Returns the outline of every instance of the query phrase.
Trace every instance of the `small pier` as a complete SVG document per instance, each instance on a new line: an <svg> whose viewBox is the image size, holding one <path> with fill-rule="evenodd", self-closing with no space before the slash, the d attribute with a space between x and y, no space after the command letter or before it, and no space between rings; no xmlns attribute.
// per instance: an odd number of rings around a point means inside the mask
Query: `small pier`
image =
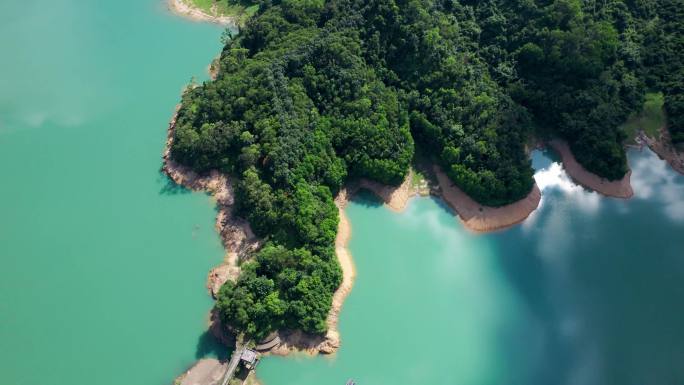
<svg viewBox="0 0 684 385"><path fill-rule="evenodd" d="M242 363L247 370L254 370L259 361L258 353L251 349L243 347L236 347L236 348L232 355L229 363L220 385L228 385L231 379L233 379L240 364Z"/></svg>
<svg viewBox="0 0 684 385"><path fill-rule="evenodd" d="M280 340L277 334L273 333L253 349L245 347L244 345L238 344L232 354L221 381L216 383L218 385L230 385L230 383L235 377L241 365L250 372L255 369L260 359L260 355L257 351L266 351L279 344ZM348 379L345 385L357 385L353 379Z"/></svg>

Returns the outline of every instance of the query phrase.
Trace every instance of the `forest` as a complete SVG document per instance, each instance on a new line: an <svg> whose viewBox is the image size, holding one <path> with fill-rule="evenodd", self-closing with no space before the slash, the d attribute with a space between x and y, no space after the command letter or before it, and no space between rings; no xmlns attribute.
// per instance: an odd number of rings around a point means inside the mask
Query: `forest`
<svg viewBox="0 0 684 385"><path fill-rule="evenodd" d="M267 244L242 266L242 273L236 282L227 282L221 289L215 307L232 330L256 340L277 329L294 329L313 334L324 334L332 295L341 282L341 271L333 251L339 216L333 198L346 182L362 177L397 186L406 178L416 149L433 157L455 184L480 203L496 207L524 198L533 186L533 172L526 148L533 138L561 137L568 142L578 161L590 171L611 180L623 178L627 170L622 123L643 104L646 91L663 91L672 141L684 142L683 44L684 3L680 0L460 0L263 0L257 11L221 51L219 76L185 92L177 120L171 157L201 173L216 169L231 175L236 182L236 209Z"/></svg>

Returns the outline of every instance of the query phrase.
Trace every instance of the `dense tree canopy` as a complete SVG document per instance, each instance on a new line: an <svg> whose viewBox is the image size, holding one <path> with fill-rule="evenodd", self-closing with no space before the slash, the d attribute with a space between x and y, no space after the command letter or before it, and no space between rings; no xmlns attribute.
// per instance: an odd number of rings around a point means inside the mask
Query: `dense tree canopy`
<svg viewBox="0 0 684 385"><path fill-rule="evenodd" d="M535 131L564 137L583 167L609 179L620 179L627 170L621 123L642 104L646 88L664 90L673 138L684 141L684 97L682 93L682 0L487 0L263 0L258 11L222 52L218 77L186 92L178 115L172 157L202 173L215 168L236 177L238 210L269 243L246 265L238 282L228 282L220 291L217 306L226 321L237 330L258 338L278 328L291 328L323 334L332 294L340 281L340 269L333 252L338 219L333 197L347 180L364 177L395 185L404 180L417 145L438 162L457 185L479 202L497 207L528 195L533 183L532 170L524 145Z"/></svg>
<svg viewBox="0 0 684 385"><path fill-rule="evenodd" d="M634 11L640 19L640 28L643 32L644 76L649 87L663 90L665 97L665 109L668 116L670 133L674 142L679 143L684 143L684 0L643 1L634 1Z"/></svg>

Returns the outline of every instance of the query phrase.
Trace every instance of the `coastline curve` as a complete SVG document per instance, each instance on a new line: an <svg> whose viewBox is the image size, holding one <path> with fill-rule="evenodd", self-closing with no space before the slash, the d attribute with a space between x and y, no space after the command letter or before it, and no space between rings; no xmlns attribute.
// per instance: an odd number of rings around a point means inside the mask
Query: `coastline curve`
<svg viewBox="0 0 684 385"><path fill-rule="evenodd" d="M663 160L667 162L674 170L683 175L684 175L684 153L678 150L672 142L670 135L666 127L664 127L659 130L659 137L655 139L646 135L642 130L638 137L642 143L644 143Z"/></svg>
<svg viewBox="0 0 684 385"><path fill-rule="evenodd" d="M504 229L522 222L539 206L541 199L541 192L536 182L526 197L510 204L498 207L492 207L479 204L453 183L439 166L435 164L434 172L438 180L440 191L439 195L456 213L465 227L473 232L489 232Z"/></svg>
<svg viewBox="0 0 684 385"><path fill-rule="evenodd" d="M193 5L188 4L187 0L167 0L167 7L172 13L191 20L199 22L208 22L226 26L237 26L237 18L233 16L218 16L209 14Z"/></svg>
<svg viewBox="0 0 684 385"><path fill-rule="evenodd" d="M614 181L610 181L586 170L582 165L577 162L568 145L565 141L558 139L553 139L548 142L549 146L559 153L561 158L563 167L567 173L576 183L605 196L623 199L630 199L634 194L630 181L631 175L631 170L628 171L622 179Z"/></svg>
<svg viewBox="0 0 684 385"><path fill-rule="evenodd" d="M366 179L349 183L341 189L335 199L339 215L338 229L335 244L336 256L343 272L343 281L334 293L331 308L327 318L328 331L325 336L308 335L299 331L279 331L280 342L265 354L287 355L295 352L313 354L333 354L339 349L341 337L337 327L340 312L347 296L351 292L356 274L352 256L348 248L352 232L351 225L345 211L347 204L360 189L367 189L380 198L388 208L396 212L404 211L411 197L418 195L426 196L431 194L441 198L453 209L466 229L477 232L485 232L499 230L523 222L538 206L542 195L536 183L528 196L519 201L500 207L491 207L480 205L452 183L437 165L432 168L438 182L437 186L416 188L412 186L413 169L400 186L390 186ZM163 171L175 183L194 191L205 191L215 199L218 207L216 226L226 250L224 261L208 273L207 288L214 299L220 287L229 279L236 280L240 272L239 263L247 259L251 253L259 248L261 243L252 231L247 221L232 214L234 202L233 185L227 176L214 170L204 177L173 161L170 156L179 106L177 106L168 127L166 144L163 154Z"/></svg>

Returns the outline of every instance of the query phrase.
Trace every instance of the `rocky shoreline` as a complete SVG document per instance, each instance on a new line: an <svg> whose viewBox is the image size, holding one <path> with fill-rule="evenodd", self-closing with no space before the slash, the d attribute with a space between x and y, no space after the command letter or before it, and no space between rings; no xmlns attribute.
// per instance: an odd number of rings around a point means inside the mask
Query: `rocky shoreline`
<svg viewBox="0 0 684 385"><path fill-rule="evenodd" d="M269 351L273 354L284 355L294 351L300 352L332 354L339 348L340 339L337 327L338 316L345 298L351 290L355 274L352 258L346 246L351 236L351 227L344 211L350 199L361 189L369 190L379 197L391 209L398 212L405 209L411 196L432 194L441 197L452 207L468 229L479 232L496 230L516 224L524 220L538 206L541 195L536 184L526 199L501 207L489 207L478 204L459 189L435 166L438 185L415 188L410 184L414 174L412 170L400 186L390 186L364 179L349 184L342 189L334 200L339 212L339 223L335 247L338 260L343 271L343 282L334 294L332 307L328 319L328 333L324 336L314 336L299 332L281 331L280 336L281 343ZM190 190L207 192L215 199L218 209L216 227L226 251L223 262L209 272L207 280L208 291L215 298L221 286L228 280L235 280L239 276L241 263L260 247L260 242L251 229L247 221L233 214L234 188L229 178L215 170L203 176L173 161L170 156L170 149L173 142L178 106L169 124L163 158L163 171L173 182Z"/></svg>
<svg viewBox="0 0 684 385"><path fill-rule="evenodd" d="M254 234L248 222L242 218L235 216L233 212L234 200L234 188L228 177L214 170L205 176L201 176L188 168L178 164L170 158L170 149L174 139L177 114L180 106L177 107L169 124L165 148L163 154L163 164L162 171L176 184L194 191L204 191L210 194L216 202L218 209L215 225L226 251L223 262L208 273L207 286L210 294L215 298L220 287L229 279L236 279L240 271L239 264L247 258L254 251L260 247L260 242Z"/></svg>
<svg viewBox="0 0 684 385"><path fill-rule="evenodd" d="M228 280L236 280L240 273L240 264L249 258L249 256L261 246L261 242L254 234L248 222L233 214L234 200L234 186L227 176L214 170L203 176L199 175L190 169L173 161L170 156L170 150L174 139L177 114L180 106L177 106L168 127L166 143L162 158L163 162L162 170L174 183L193 191L208 192L216 202L218 209L216 220L216 227L226 252L222 263L209 271L206 285L210 295L215 298L221 286ZM339 346L339 334L336 329L337 319L343 300L351 289L353 278L353 266L347 252L346 257L343 252L346 245L344 228L349 225L343 210L347 200L338 198L336 202L340 211L340 229L336 243L338 255L344 274L343 283L334 294L334 303L328 318L329 331L326 336L309 335L299 332L284 331L280 332L281 343L269 351L270 353L284 355L294 351L312 353L334 353ZM217 318L212 315L210 328L219 341L228 339L222 331ZM339 196L345 196L343 191Z"/></svg>
<svg viewBox="0 0 684 385"><path fill-rule="evenodd" d="M167 3L168 8L171 12L194 21L205 22L209 22L227 26L235 26L237 23L237 18L233 16L220 16L209 14L202 10L187 2L189 0L168 0Z"/></svg>
<svg viewBox="0 0 684 385"><path fill-rule="evenodd" d="M658 138L651 138L641 131L637 137L637 142L646 145L662 159L668 163L674 170L684 175L684 152L677 149L672 143L668 129L664 127L660 129L660 134Z"/></svg>

